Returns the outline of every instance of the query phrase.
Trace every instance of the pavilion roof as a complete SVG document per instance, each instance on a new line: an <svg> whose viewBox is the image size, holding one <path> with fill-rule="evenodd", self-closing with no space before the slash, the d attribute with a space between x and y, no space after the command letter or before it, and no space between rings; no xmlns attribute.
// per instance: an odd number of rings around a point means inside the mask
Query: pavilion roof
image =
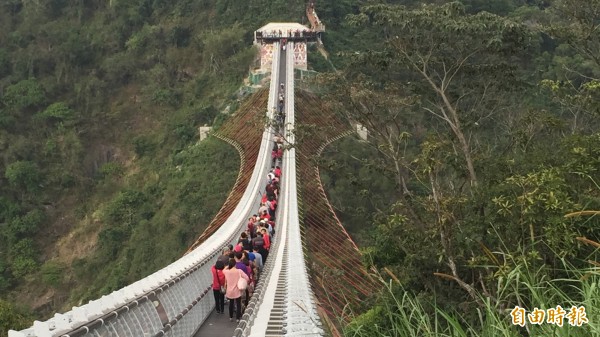
<svg viewBox="0 0 600 337"><path fill-rule="evenodd" d="M269 32L275 30L275 31L282 30L280 31L297 30L311 30L308 27L298 23L288 22L272 22L258 29L257 30L257 31L264 32Z"/></svg>

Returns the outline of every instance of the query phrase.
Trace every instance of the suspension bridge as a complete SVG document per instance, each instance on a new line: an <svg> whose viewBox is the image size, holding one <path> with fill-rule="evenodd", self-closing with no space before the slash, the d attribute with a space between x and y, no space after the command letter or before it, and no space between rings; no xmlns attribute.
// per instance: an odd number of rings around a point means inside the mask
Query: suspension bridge
<svg viewBox="0 0 600 337"><path fill-rule="evenodd" d="M359 311L364 308L364 299L377 287L361 264L358 249L344 229L328 201L322 186L315 159L328 144L353 132L350 127L322 104L317 96L306 91L295 89L294 68L306 69L307 43L320 42L320 34L324 29L311 0L307 8L311 28L283 23L269 24L255 34L255 42L261 47L261 66L270 71L270 85L249 97L233 117L213 135L234 146L241 157L239 174L230 195L216 216L183 257L170 265L126 287L64 313L57 313L47 321L35 321L31 327L20 331L9 331L9 337L176 336L181 337L204 336L339 336L339 326L349 319L347 308ZM246 221L259 205L265 178L271 167L271 149L276 128L269 123L265 126L264 119L274 120L279 92L283 87L285 91L285 117L284 129L286 145L282 163L283 170L277 215L277 233L254 293L239 323L230 322L225 315L215 315L211 270L224 246L235 243L246 227ZM296 132L298 124L303 126L302 136Z"/></svg>

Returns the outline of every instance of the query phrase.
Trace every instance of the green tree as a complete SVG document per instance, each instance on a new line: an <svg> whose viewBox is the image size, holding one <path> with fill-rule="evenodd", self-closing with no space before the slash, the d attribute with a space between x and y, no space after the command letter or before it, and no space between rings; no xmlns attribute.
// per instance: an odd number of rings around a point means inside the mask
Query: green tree
<svg viewBox="0 0 600 337"><path fill-rule="evenodd" d="M573 48L588 59L593 60L596 65L600 66L600 35L598 32L600 25L600 0L558 0L553 3L551 9L555 18L550 25L546 26L546 31L554 37L567 43Z"/></svg>
<svg viewBox="0 0 600 337"><path fill-rule="evenodd" d="M41 120L46 121L51 124L59 124L57 123L66 124L70 123L74 120L75 116L74 111L70 108L63 102L58 102L50 105L43 111L35 115L35 117Z"/></svg>
<svg viewBox="0 0 600 337"><path fill-rule="evenodd" d="M21 217L15 217L11 219L8 223L8 231L9 236L15 238L14 240L21 238L25 238L30 237L37 232L40 226L46 218L44 213L40 210L35 209L27 213Z"/></svg>
<svg viewBox="0 0 600 337"><path fill-rule="evenodd" d="M19 204L8 198L0 195L0 222L4 223L6 221L11 218L15 217L21 213L21 207Z"/></svg>
<svg viewBox="0 0 600 337"><path fill-rule="evenodd" d="M39 189L39 185L42 181L41 173L37 166L34 162L28 161L19 161L11 163L7 167L5 173L5 177L8 181L13 187L24 188L29 191L33 191Z"/></svg>
<svg viewBox="0 0 600 337"><path fill-rule="evenodd" d="M15 84L8 86L5 90L4 95L2 98L3 103L9 107L12 111L19 111L25 109L39 107L44 103L46 99L44 90L37 80L32 78L32 79L23 80Z"/></svg>

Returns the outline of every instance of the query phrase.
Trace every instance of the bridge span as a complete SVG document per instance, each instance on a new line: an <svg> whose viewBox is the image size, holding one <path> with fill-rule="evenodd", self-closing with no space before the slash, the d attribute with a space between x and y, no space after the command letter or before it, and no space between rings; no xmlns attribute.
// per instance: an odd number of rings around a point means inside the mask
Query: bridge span
<svg viewBox="0 0 600 337"><path fill-rule="evenodd" d="M9 331L9 337L35 337L150 336L320 336L324 334L314 300L304 259L299 224L296 167L296 157L294 145L294 42L287 41L284 49L277 40L273 47L273 57L268 105L264 107L264 114L268 119L273 120L280 83L285 83L285 137L288 145L283 158L282 193L279 199L277 233L266 264L255 292L239 324L232 323L227 320L211 331L210 326L214 326L214 320L210 320L202 327L213 311L215 302L212 293L212 275L210 270L225 245L237 243L237 238L245 230L246 220L255 210L260 201L265 179L271 167L271 151L275 126L270 124L265 127L256 163L247 187L238 204L224 223L206 240L176 262L126 287L62 314L57 313L54 317L46 321L35 321L32 327L21 331Z"/></svg>

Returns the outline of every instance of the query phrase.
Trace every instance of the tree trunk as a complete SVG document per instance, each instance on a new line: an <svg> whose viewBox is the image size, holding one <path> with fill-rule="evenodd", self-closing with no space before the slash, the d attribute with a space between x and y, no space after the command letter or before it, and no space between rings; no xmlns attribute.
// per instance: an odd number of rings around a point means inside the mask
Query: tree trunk
<svg viewBox="0 0 600 337"><path fill-rule="evenodd" d="M471 186L477 186L477 179L471 155L470 147L462 130L457 110L452 106L445 92L438 88L438 91L442 97L445 107L450 113L452 118L450 125L452 129L459 141L461 150L465 158L466 163L469 174Z"/></svg>
<svg viewBox="0 0 600 337"><path fill-rule="evenodd" d="M433 90L439 94L443 101L443 106L441 108L444 119L450 126L459 141L461 150L465 158L470 179L471 186L477 186L477 178L472 159L469 145L462 131L458 113L448 98L445 91L446 86L443 82L441 86L436 85L431 76L427 73L425 68L421 69L418 65L413 64L413 66L425 79L429 83ZM450 114L451 120L446 112L447 110Z"/></svg>

